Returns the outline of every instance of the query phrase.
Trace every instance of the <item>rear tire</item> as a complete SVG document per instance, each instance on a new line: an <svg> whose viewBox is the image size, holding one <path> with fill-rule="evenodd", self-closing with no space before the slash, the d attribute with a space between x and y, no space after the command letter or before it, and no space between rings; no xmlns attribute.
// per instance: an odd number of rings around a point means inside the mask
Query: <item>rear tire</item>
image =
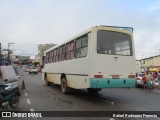
<svg viewBox="0 0 160 120"><path fill-rule="evenodd" d="M17 95L13 97L12 98L12 99L9 104L12 109L16 109L18 107L19 103L20 100L18 95Z"/></svg>
<svg viewBox="0 0 160 120"><path fill-rule="evenodd" d="M67 86L67 80L64 76L61 80L61 90L63 94L67 94L69 89Z"/></svg>
<svg viewBox="0 0 160 120"><path fill-rule="evenodd" d="M87 88L88 93L93 94L98 93L100 90L101 92L101 88Z"/></svg>

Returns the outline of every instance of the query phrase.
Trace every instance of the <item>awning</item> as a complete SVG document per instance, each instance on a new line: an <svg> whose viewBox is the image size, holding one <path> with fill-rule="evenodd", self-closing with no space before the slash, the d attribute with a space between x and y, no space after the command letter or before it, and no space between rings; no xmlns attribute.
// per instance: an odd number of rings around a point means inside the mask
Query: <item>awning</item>
<svg viewBox="0 0 160 120"><path fill-rule="evenodd" d="M158 68L151 68L148 70L153 72L156 71L160 71Z"/></svg>

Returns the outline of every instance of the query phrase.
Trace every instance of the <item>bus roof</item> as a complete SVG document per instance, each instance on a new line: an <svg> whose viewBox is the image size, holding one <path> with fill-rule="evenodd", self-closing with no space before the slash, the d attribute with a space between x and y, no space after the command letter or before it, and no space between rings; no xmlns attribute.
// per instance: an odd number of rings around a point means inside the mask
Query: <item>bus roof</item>
<svg viewBox="0 0 160 120"><path fill-rule="evenodd" d="M91 32L92 29L99 27L104 27L116 29L123 30L127 31L132 33L133 32L133 28L132 27L128 27L114 26L109 26L101 25L99 26L93 26L88 29L84 31L79 34L78 34L70 39L69 39L66 41L65 41L62 43L52 47L44 52L44 54L45 54L50 51L58 47L71 41L77 38L77 37L81 37L80 36L85 34Z"/></svg>

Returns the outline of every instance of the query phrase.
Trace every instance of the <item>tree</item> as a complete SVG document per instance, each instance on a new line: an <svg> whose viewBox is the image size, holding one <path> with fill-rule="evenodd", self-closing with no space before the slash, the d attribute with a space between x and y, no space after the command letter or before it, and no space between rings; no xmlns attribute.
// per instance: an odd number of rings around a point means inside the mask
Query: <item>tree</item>
<svg viewBox="0 0 160 120"><path fill-rule="evenodd" d="M33 65L36 66L41 64L38 62L34 62Z"/></svg>

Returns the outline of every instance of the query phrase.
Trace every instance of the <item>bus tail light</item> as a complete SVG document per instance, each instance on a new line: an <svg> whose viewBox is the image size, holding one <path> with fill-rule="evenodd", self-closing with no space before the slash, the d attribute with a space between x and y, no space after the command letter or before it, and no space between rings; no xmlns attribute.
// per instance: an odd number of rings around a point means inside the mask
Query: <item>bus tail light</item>
<svg viewBox="0 0 160 120"><path fill-rule="evenodd" d="M128 78L135 78L135 75L128 75Z"/></svg>
<svg viewBox="0 0 160 120"><path fill-rule="evenodd" d="M119 79L119 75L112 75L112 79Z"/></svg>
<svg viewBox="0 0 160 120"><path fill-rule="evenodd" d="M142 80L140 78L136 78L138 80Z"/></svg>
<svg viewBox="0 0 160 120"><path fill-rule="evenodd" d="M103 75L94 75L94 78L103 78Z"/></svg>

